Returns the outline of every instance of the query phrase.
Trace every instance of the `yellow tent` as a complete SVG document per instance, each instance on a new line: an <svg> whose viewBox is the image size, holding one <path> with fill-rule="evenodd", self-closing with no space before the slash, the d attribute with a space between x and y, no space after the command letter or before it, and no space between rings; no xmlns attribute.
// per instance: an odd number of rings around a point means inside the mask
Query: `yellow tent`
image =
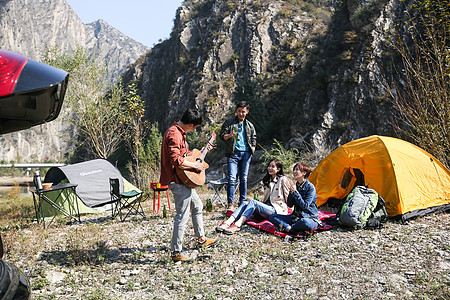
<svg viewBox="0 0 450 300"><path fill-rule="evenodd" d="M386 209L390 217L398 216L404 220L436 211L450 209L450 172L445 166L424 150L410 143L396 138L375 135L352 141L336 149L323 160L319 164L311 174L309 180L315 185L318 197L317 206L323 205L329 199L343 199L352 190L355 185L367 185L378 192L386 202Z"/></svg>

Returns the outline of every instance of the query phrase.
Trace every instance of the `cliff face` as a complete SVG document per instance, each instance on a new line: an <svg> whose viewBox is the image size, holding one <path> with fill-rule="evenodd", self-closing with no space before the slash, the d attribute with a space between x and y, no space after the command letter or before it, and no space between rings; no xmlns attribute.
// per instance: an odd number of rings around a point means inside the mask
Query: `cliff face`
<svg viewBox="0 0 450 300"><path fill-rule="evenodd" d="M132 63L149 49L145 46L124 35L117 30L101 20L88 24L83 24L77 15L70 7L65 0L0 0L0 48L20 53L34 60L40 61L46 46L56 46L65 51L73 50L79 45L83 46L91 53L104 59L107 66L107 77L112 81L116 80L125 70ZM7 134L0 137L0 160L7 161L43 161L48 159L61 160L67 151L70 151L70 130L65 123L62 115L56 121L16 133Z"/></svg>
<svg viewBox="0 0 450 300"><path fill-rule="evenodd" d="M138 58L149 50L149 48L135 41L122 33L101 19L100 20L84 25L86 34L86 48L90 50L93 53L98 53L100 57L105 59L107 66L107 76L113 81L117 79L127 68L131 64L135 62Z"/></svg>
<svg viewBox="0 0 450 300"><path fill-rule="evenodd" d="M334 148L352 139L372 134L389 135L392 131L389 124L390 109L378 80L381 68L375 61L383 55L386 32L398 12L396 0L368 0L253 1L207 0L203 1L184 1L183 6L179 8L171 38L155 47L140 61L132 66L125 76L127 80L138 82L142 96L147 104L147 115L153 121L158 121L163 131L189 107L196 107L203 111L209 126L218 126L234 112L233 104L238 100L249 100L252 106L249 118L256 124L260 142L271 143L273 138L284 141L289 147L302 147L306 144L317 150Z"/></svg>
<svg viewBox="0 0 450 300"><path fill-rule="evenodd" d="M2 0L0 3L0 45L2 49L14 51L22 54L34 60L39 60L46 45L55 45L63 49L72 49L77 42L82 45L86 45L86 33L85 26L64 0L49 0L45 1L33 0Z"/></svg>

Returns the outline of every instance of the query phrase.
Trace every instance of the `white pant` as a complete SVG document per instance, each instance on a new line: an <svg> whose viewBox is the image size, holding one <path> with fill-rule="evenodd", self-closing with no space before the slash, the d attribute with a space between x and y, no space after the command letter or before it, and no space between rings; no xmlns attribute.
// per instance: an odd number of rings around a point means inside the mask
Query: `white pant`
<svg viewBox="0 0 450 300"><path fill-rule="evenodd" d="M169 187L173 194L175 203L176 213L174 220L174 225L171 246L171 251L181 251L185 231L189 215L190 210L193 210L191 212L195 235L198 237L204 236L202 212L203 204L196 191L184 185L174 183L170 183Z"/></svg>

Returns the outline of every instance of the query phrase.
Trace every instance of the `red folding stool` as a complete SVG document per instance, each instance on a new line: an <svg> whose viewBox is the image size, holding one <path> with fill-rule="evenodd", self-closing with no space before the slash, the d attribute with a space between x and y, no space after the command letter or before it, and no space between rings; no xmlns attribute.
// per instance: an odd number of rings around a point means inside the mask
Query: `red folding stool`
<svg viewBox="0 0 450 300"><path fill-rule="evenodd" d="M153 213L158 214L160 210L160 192L166 191L167 198L168 202L168 207L170 211L171 209L169 195L169 189L168 185L162 185L159 183L150 183L150 187L151 187L154 193L153 202ZM156 197L156 193L158 193L158 207L157 212L155 208Z"/></svg>

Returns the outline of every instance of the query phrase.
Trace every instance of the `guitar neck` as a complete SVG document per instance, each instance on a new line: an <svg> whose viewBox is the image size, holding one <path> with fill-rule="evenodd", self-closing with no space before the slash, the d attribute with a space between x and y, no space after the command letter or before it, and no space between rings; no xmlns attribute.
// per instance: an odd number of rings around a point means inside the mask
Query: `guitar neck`
<svg viewBox="0 0 450 300"><path fill-rule="evenodd" d="M206 145L201 153L199 157L202 161L203 161L206 155L209 151L207 145ZM215 135L213 135L210 139L208 143L212 145L214 143L215 139Z"/></svg>
<svg viewBox="0 0 450 300"><path fill-rule="evenodd" d="M200 157L199 157L203 162L204 160L204 159L208 151L207 152L205 148L201 153Z"/></svg>

